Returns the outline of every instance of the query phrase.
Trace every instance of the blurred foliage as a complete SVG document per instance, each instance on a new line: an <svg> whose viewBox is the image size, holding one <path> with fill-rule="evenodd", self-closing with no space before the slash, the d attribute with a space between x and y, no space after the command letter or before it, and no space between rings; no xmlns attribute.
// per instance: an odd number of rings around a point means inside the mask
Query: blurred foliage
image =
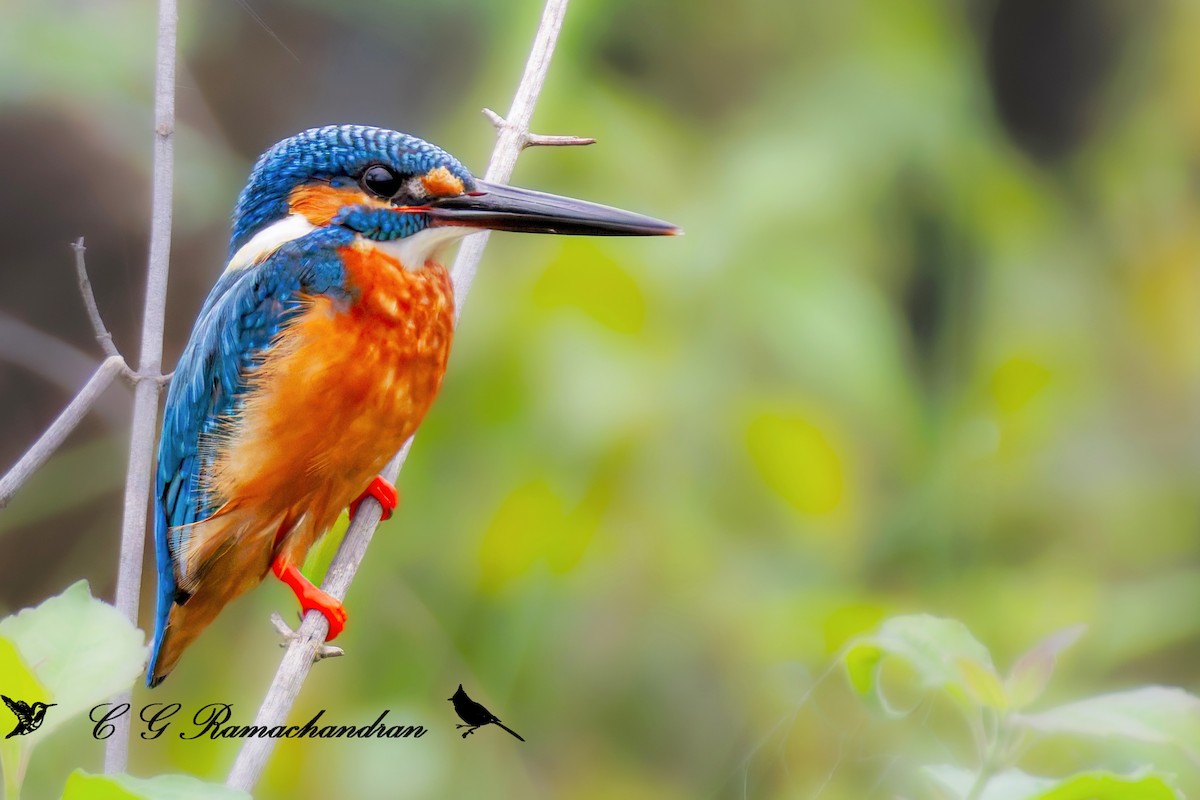
<svg viewBox="0 0 1200 800"><path fill-rule="evenodd" d="M920 770L933 786L933 796L950 800L1177 800L1182 797L1173 771L1195 765L1200 739L1200 698L1175 688L1148 686L1125 692L1098 695L1042 711L1026 713L1025 708L1037 702L1051 677L1058 655L1084 633L1081 625L1053 634L1018 658L1005 678L1000 676L988 651L961 622L927 615L907 615L888 619L875 634L852 641L840 656L852 686L871 706L894 719L905 719L938 694L960 712L973 746L970 769L956 764L930 764ZM1086 750L1090 740L1153 745L1145 762L1128 767L1134 751L1114 748L1107 757L1113 770L1089 770L1061 777L1036 776L1017 769L1047 738L1065 739L1078 749ZM908 709L899 709L886 696L884 684L914 684L920 700ZM899 665L907 681L887 674ZM1106 755L1095 757L1103 765Z"/></svg>
<svg viewBox="0 0 1200 800"><path fill-rule="evenodd" d="M871 717L846 682L826 679L845 645L895 615L920 611L961 620L1003 664L1052 632L1085 622L1091 633L1059 661L1044 707L1150 684L1195 690L1200 641L1200 337L1200 199L1194 181L1200 138L1200 11L1186 0L935 0L594 2L573 5L535 121L539 131L597 136L595 148L526 151L515 182L647 212L682 224L686 237L656 242L495 236L462 321L448 378L401 478L402 508L381 530L348 597L347 656L318 666L292 715L366 724L380 713L431 729L423 739L281 742L262 785L261 796L629 798L934 796L920 764L971 764L959 719L935 701L899 722ZM507 107L541 9L538 3L244 0L183 6L175 231L166 362L173 362L226 253L229 211L252 160L265 146L308 125L349 121L389 125L430 138L481 171L493 136L477 109ZM13 0L0 30L0 224L7 248L0 311L97 355L73 286L67 243L84 234L99 303L122 351L136 353L144 271L154 26L152 4L115 0ZM112 593L120 519L121 427L95 418L44 471L52 477L0 515L0 605L22 609L86 577L103 597ZM273 581L230 606L160 689L135 691L134 702L227 703L248 723L279 659L268 615L294 603ZM62 388L0 358L0 458L10 465L66 402ZM131 773L224 777L239 743L165 738L134 742ZM101 748L83 724L51 732L25 778L28 797L57 797L72 768L100 771ZM1031 753L1030 774L1135 773L1143 744L1121 740L1086 749L1051 742ZM530 739L454 735L448 697L458 683ZM1172 777L1187 795L1200 794L1200 775L1185 761ZM153 593L148 566L141 622L149 628Z"/></svg>

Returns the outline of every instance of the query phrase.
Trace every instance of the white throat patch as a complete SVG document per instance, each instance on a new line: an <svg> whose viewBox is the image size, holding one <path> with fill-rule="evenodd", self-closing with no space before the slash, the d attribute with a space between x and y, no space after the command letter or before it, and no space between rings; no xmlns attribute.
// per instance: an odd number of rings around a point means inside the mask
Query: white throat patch
<svg viewBox="0 0 1200 800"><path fill-rule="evenodd" d="M462 226L441 226L426 228L410 236L388 241L377 241L359 237L360 245L373 246L388 255L398 260L405 269L412 271L421 270L427 261L434 257L442 250L455 241L478 230Z"/></svg>
<svg viewBox="0 0 1200 800"><path fill-rule="evenodd" d="M303 237L317 228L303 215L293 213L284 218L273 223L257 233L233 255L226 268L226 272L235 271L261 263L285 243Z"/></svg>
<svg viewBox="0 0 1200 800"><path fill-rule="evenodd" d="M356 237L356 246L369 248L373 247L398 260L403 267L411 271L423 269L425 263L454 241L477 231L473 228L458 226L438 226L424 229L412 235L395 240L385 241L372 240L360 235ZM227 265L226 272L236 271L260 264L286 243L302 237L315 230L315 226L303 215L293 213L261 230L236 252Z"/></svg>

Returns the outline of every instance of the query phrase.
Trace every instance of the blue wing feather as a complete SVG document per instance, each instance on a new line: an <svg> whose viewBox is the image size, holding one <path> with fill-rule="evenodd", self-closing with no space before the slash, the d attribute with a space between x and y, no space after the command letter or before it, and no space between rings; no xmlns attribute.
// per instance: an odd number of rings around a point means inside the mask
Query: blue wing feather
<svg viewBox="0 0 1200 800"><path fill-rule="evenodd" d="M159 592L155 634L148 681L161 647L171 606L187 599L179 590L179 563L190 525L215 513L215 499L208 496L201 481L210 459L200 445L222 420L236 414L244 400L250 371L265 358L277 336L297 314L303 296L322 295L347 299L344 270L336 248L347 245L352 235L342 229L323 229L283 245L259 265L223 274L205 301L169 387L159 445L156 478L155 542Z"/></svg>

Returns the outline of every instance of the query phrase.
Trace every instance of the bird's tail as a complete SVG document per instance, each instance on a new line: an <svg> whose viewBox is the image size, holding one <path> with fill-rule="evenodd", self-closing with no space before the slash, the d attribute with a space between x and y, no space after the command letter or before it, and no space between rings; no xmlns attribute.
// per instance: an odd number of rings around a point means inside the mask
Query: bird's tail
<svg viewBox="0 0 1200 800"><path fill-rule="evenodd" d="M269 567L274 534L257 535L263 530L273 532L277 526L262 526L252 511L235 509L195 524L191 536L202 542L221 542L222 546L213 549L208 557L201 560L191 573L195 578L180 588L186 592L171 599L159 598L170 606L165 615L165 622L157 633L146 682L152 687L161 683L176 665L183 652L216 617L224 606L262 581Z"/></svg>
<svg viewBox="0 0 1200 800"><path fill-rule="evenodd" d="M494 724L506 731L513 736L524 743L526 740L521 736L513 730L497 720L493 720Z"/></svg>

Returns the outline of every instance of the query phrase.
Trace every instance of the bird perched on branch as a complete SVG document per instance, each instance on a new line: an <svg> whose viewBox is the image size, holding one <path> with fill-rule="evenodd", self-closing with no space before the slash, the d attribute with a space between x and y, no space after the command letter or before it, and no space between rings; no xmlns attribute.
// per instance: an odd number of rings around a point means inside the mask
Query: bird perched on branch
<svg viewBox="0 0 1200 800"><path fill-rule="evenodd" d="M311 545L333 524L342 509L369 495L377 498L388 516L396 501L395 488L376 475L420 424L437 393L446 367L454 324L452 284L438 254L450 243L478 229L582 235L665 235L679 232L671 224L617 209L475 179L454 157L421 139L386 129L346 125L311 129L278 143L259 158L235 208L228 265L204 303L169 387L158 454L155 533L159 590L155 637L146 682L155 687L175 667L183 651L232 599L260 583L270 571L294 590L304 612L315 609L328 619L330 640L340 633L347 618L340 602L308 581L298 569Z"/></svg>

